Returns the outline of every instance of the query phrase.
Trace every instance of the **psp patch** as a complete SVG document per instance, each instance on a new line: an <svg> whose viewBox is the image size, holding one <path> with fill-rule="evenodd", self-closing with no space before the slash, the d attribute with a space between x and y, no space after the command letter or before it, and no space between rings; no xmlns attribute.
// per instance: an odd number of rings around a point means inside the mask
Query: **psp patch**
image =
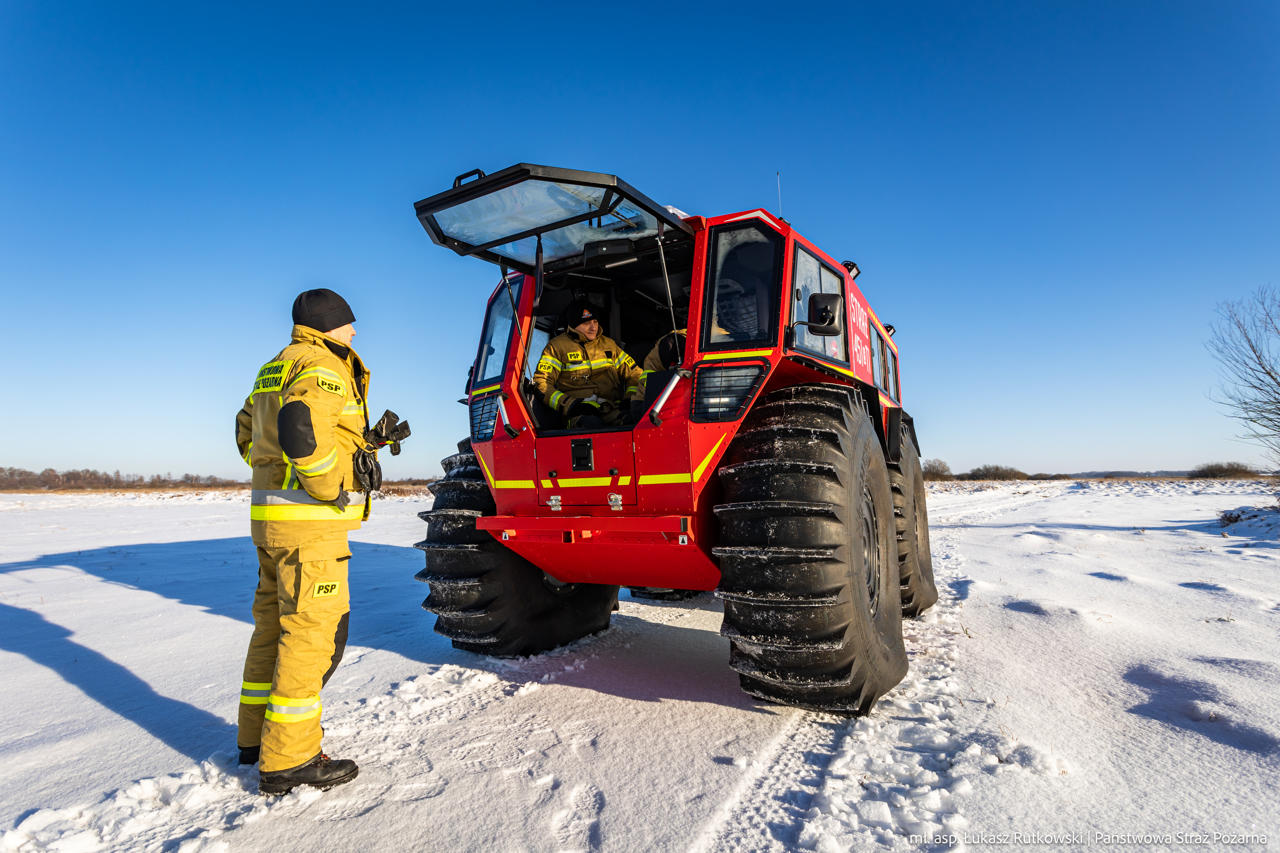
<svg viewBox="0 0 1280 853"><path fill-rule="evenodd" d="M338 594L340 589L340 582L336 581L324 581L315 583L313 594L313 598L328 597L334 596Z"/></svg>
<svg viewBox="0 0 1280 853"><path fill-rule="evenodd" d="M554 364L549 359L545 359L540 360L537 366L537 371L544 372L551 372L554 368Z"/></svg>
<svg viewBox="0 0 1280 853"><path fill-rule="evenodd" d="M578 362L582 361L582 352L570 352L566 354L566 360L570 362Z"/></svg>
<svg viewBox="0 0 1280 853"><path fill-rule="evenodd" d="M317 378L317 383L320 388L333 394L341 395L345 395L345 388L341 382L333 381L322 376Z"/></svg>

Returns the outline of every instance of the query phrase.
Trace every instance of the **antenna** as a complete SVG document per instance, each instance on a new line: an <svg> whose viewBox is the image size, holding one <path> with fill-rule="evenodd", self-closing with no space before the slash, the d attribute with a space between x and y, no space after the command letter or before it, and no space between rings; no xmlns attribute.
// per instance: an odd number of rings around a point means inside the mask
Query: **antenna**
<svg viewBox="0 0 1280 853"><path fill-rule="evenodd" d="M778 169L777 174L778 208L778 215L781 219L783 215L782 202L782 196L781 173Z"/></svg>

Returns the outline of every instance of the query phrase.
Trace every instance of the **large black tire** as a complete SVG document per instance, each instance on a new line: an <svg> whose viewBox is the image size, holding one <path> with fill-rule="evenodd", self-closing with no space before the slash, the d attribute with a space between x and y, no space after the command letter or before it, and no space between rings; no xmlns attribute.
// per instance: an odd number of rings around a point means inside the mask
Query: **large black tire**
<svg viewBox="0 0 1280 853"><path fill-rule="evenodd" d="M488 532L475 529L477 517L495 514L495 504L467 439L457 443L460 452L441 461L447 476L430 487L436 499L432 509L419 514L428 524L427 538L414 546L426 553L426 567L415 577L430 584L430 593L421 606L438 616L433 630L451 640L454 648L498 656L530 655L558 647L581 637L607 629L617 602L618 586L556 583L531 563L497 542Z"/></svg>
<svg viewBox="0 0 1280 853"><path fill-rule="evenodd" d="M924 479L918 453L909 431L904 425L902 439L902 450L899 462L888 466L894 509L900 578L902 611L905 617L919 616L939 599L932 568Z"/></svg>
<svg viewBox="0 0 1280 853"><path fill-rule="evenodd" d="M747 693L764 699L811 709L854 714L866 714L878 698L901 681L908 668L902 633L892 502L883 451L858 394L842 385L805 385L771 393L755 407L735 439L719 472L726 502L714 508L721 527L721 545L713 549L723 574L717 596L723 599L725 612L721 633L731 640L730 663Z"/></svg>

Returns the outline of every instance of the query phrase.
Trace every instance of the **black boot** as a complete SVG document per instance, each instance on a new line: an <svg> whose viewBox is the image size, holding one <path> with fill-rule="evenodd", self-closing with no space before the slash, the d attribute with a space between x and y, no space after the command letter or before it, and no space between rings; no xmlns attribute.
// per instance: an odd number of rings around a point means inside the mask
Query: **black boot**
<svg viewBox="0 0 1280 853"><path fill-rule="evenodd" d="M325 790L352 780L358 775L358 767L354 761L346 759L334 760L322 753L309 761L297 767L281 771L260 773L260 793L268 795L280 795L288 793L296 786L305 785Z"/></svg>
<svg viewBox="0 0 1280 853"><path fill-rule="evenodd" d="M260 755L260 746L256 746L248 747L240 746L238 763L241 765L252 765L258 763Z"/></svg>

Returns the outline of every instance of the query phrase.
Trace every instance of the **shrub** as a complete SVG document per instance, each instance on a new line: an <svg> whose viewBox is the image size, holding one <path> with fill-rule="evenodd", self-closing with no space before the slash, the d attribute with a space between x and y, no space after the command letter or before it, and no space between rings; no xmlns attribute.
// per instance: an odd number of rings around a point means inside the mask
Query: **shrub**
<svg viewBox="0 0 1280 853"><path fill-rule="evenodd" d="M982 465L964 474L957 475L956 479L967 480L1028 480L1028 475L1024 472L1008 466L992 465Z"/></svg>
<svg viewBox="0 0 1280 853"><path fill-rule="evenodd" d="M925 460L922 466L923 478L927 481L953 480L955 477L951 471L948 464L943 460L934 458Z"/></svg>
<svg viewBox="0 0 1280 853"><path fill-rule="evenodd" d="M1054 474L1042 473L1036 473L1026 478L1030 480L1065 480L1072 479L1070 475L1059 473Z"/></svg>
<svg viewBox="0 0 1280 853"><path fill-rule="evenodd" d="M1257 472L1248 465L1238 462L1218 462L1203 464L1187 473L1188 478L1198 479L1219 478L1248 478L1256 476Z"/></svg>

